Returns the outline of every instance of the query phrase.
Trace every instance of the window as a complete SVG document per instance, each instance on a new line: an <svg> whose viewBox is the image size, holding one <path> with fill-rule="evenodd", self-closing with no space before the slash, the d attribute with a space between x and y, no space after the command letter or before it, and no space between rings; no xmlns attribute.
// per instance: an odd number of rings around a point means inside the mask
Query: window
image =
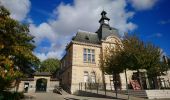
<svg viewBox="0 0 170 100"><path fill-rule="evenodd" d="M92 62L95 62L95 53L93 49L92 52Z"/></svg>
<svg viewBox="0 0 170 100"><path fill-rule="evenodd" d="M84 48L83 55L83 61L86 62L94 63L95 61L95 50L93 49L88 49Z"/></svg>
<svg viewBox="0 0 170 100"><path fill-rule="evenodd" d="M84 82L86 82L87 84L89 77L89 75L87 71L84 71Z"/></svg>
<svg viewBox="0 0 170 100"><path fill-rule="evenodd" d="M84 49L84 53L83 51L84 57L84 62L87 62L87 49Z"/></svg>
<svg viewBox="0 0 170 100"><path fill-rule="evenodd" d="M96 77L95 72L91 72L91 81L92 83L96 83Z"/></svg>

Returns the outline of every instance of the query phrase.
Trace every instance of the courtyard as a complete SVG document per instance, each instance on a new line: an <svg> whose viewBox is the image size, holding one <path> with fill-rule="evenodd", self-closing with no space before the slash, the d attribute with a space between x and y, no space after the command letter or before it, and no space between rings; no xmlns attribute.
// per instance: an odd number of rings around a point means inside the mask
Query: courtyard
<svg viewBox="0 0 170 100"><path fill-rule="evenodd" d="M98 97L97 96L95 97L81 96L77 96L69 94L65 92L64 91L62 95L50 92L42 92L40 93L25 93L26 98L22 100L127 100L127 95L124 95L118 94L118 99L115 98L115 94L110 92L107 92L107 96L105 97L100 97L102 96ZM130 96L130 100L146 100L148 99L134 97ZM167 99L155 99L158 100L169 100Z"/></svg>
<svg viewBox="0 0 170 100"><path fill-rule="evenodd" d="M95 97L77 96L65 93L63 94L62 95L50 92L49 93L43 92L45 93L27 93L25 94L26 98L23 100L113 100L114 98L114 94L112 93L113 96L99 97ZM120 96L119 100L126 100L126 97L128 96L122 95L118 95ZM131 100L144 100L142 99L133 97L133 99Z"/></svg>

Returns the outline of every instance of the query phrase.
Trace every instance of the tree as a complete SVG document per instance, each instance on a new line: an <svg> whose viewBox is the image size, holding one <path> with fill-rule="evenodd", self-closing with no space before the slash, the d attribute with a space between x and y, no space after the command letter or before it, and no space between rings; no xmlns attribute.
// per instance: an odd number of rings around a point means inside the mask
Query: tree
<svg viewBox="0 0 170 100"><path fill-rule="evenodd" d="M29 73L33 71L33 67L36 67L37 63L39 63L39 59L34 55L32 51L33 51L35 47L33 43L33 36L30 35L28 26L17 21L11 18L10 19L10 15L9 11L4 8L5 7L0 6L0 73L1 71L0 78L0 90L3 90L8 87L11 86L11 82L12 82L18 78L23 74Z"/></svg>
<svg viewBox="0 0 170 100"><path fill-rule="evenodd" d="M58 59L50 58L46 60L45 60L41 63L41 67L40 67L39 71L44 72L49 72L54 73L58 71L59 70L60 62Z"/></svg>
<svg viewBox="0 0 170 100"><path fill-rule="evenodd" d="M131 64L129 65L131 66L127 66L128 69L133 70L137 70L137 72L138 80L141 86L141 88L143 88L141 84L142 84L141 80L140 71L138 70L143 69L144 69L144 60L142 59L146 59L144 57L144 45L143 41L141 41L138 37L134 36L131 36L125 35L125 37L123 41L122 40L124 48L123 49L125 56L124 54L125 60L127 57Z"/></svg>
<svg viewBox="0 0 170 100"><path fill-rule="evenodd" d="M100 54L100 58L99 63L100 63L99 66L100 64L100 69L102 73L102 81L104 86L105 96L106 94L106 89L105 76L104 77L105 73L104 75L105 71L104 68L105 68L104 64L105 62L103 56L103 54Z"/></svg>
<svg viewBox="0 0 170 100"><path fill-rule="evenodd" d="M106 48L106 52L104 54L103 60L104 59L101 63L105 63L102 65L105 67L101 67L104 72L106 72L108 74L112 74L113 76L113 82L116 93L116 99L117 97L117 88L119 83L119 79L118 79L120 72L121 74L124 70L124 67L122 67L121 59L121 55L120 52L121 54L121 49L120 45L116 44L115 48L110 47Z"/></svg>
<svg viewBox="0 0 170 100"><path fill-rule="evenodd" d="M132 35L133 36L128 35L130 36L125 36L125 37L123 41L123 47L124 45L123 52L125 53L124 57L129 60L127 67L128 69L133 70L137 70L137 72L138 80L141 86L141 89L143 89L142 80L140 72L141 68L142 69L146 70L148 75L151 77L156 77L161 75L167 70L168 70L164 63L162 63L160 59L162 54L162 53L159 47L156 46L151 43L147 42L144 42L137 37L138 36ZM131 66L128 66L129 65Z"/></svg>
<svg viewBox="0 0 170 100"><path fill-rule="evenodd" d="M170 57L168 55L167 60L168 68L170 68Z"/></svg>
<svg viewBox="0 0 170 100"><path fill-rule="evenodd" d="M123 43L123 47L122 48L118 46L110 50L107 57L105 57L105 72L109 73L110 74L112 73L117 74L123 72L121 71L126 71L126 69L132 70L136 70L137 72L137 79L141 87L141 89L143 89L142 80L141 73L140 75L140 70L142 69L150 73L147 75L156 77L161 75L167 71L168 69L167 65L166 65L160 60L162 53L160 50L160 48L153 45L152 43L144 42L134 35L128 35L127 37L126 35L122 42ZM116 48L118 49L115 49Z"/></svg>

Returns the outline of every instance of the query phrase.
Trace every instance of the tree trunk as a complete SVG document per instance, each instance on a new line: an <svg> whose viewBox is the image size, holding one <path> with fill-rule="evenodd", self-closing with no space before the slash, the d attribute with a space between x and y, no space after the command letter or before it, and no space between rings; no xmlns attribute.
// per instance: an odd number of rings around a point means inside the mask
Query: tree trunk
<svg viewBox="0 0 170 100"><path fill-rule="evenodd" d="M139 83L141 87L141 90L143 90L142 80L141 75L139 69L137 70L137 74L139 81Z"/></svg>
<svg viewBox="0 0 170 100"><path fill-rule="evenodd" d="M105 94L106 97L106 85L105 80L104 71L102 69L102 75L103 83Z"/></svg>
<svg viewBox="0 0 170 100"><path fill-rule="evenodd" d="M113 82L115 90L116 98L118 98L117 95L117 77L115 73L113 73L113 80L114 78Z"/></svg>
<svg viewBox="0 0 170 100"><path fill-rule="evenodd" d="M129 100L129 89L128 85L127 76L126 70L125 68L125 73L126 83L126 87L127 91L128 99Z"/></svg>
<svg viewBox="0 0 170 100"><path fill-rule="evenodd" d="M159 83L158 88L161 89L161 80L160 76L158 76L159 81L157 82L159 82L158 85Z"/></svg>

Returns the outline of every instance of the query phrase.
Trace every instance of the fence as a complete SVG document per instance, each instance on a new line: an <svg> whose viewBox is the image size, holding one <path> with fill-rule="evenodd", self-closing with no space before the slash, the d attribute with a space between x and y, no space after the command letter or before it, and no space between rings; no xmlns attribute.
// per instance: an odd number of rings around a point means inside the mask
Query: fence
<svg viewBox="0 0 170 100"><path fill-rule="evenodd" d="M107 94L105 93L109 91L110 93L110 91L114 92L113 89L114 91L114 86L110 84L105 84L106 86L106 90L104 87L103 83L86 83L83 82L79 83L79 89L80 91L84 91L93 93L102 94ZM119 88L118 90L120 90Z"/></svg>

